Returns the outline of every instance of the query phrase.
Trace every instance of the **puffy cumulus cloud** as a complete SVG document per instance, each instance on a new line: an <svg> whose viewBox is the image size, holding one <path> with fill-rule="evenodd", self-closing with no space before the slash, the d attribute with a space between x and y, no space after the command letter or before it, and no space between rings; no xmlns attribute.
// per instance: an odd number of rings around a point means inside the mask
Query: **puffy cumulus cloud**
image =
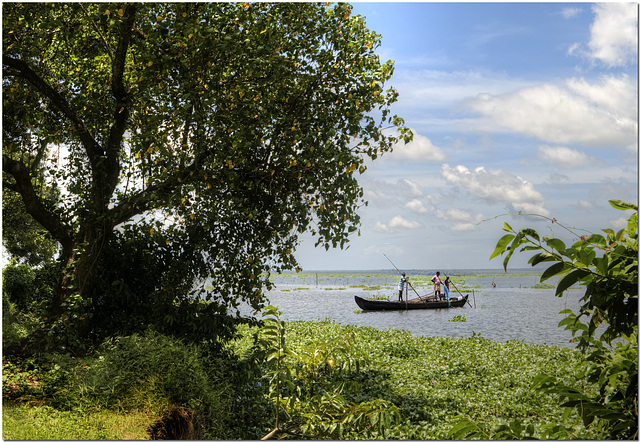
<svg viewBox="0 0 640 442"><path fill-rule="evenodd" d="M396 161L404 161L408 160L415 161L421 161L440 162L445 159L445 155L444 150L434 144L426 137L412 130L413 134L413 140L409 143L400 142L395 144L392 153L386 156L389 160Z"/></svg>
<svg viewBox="0 0 640 442"><path fill-rule="evenodd" d="M387 223L383 223L378 221L373 228L373 230L387 233L392 232L397 229L416 229L421 227L421 224L415 221L411 221L406 219L401 216L395 216Z"/></svg>
<svg viewBox="0 0 640 442"><path fill-rule="evenodd" d="M628 65L637 63L637 3L632 2L628 3L600 3L593 6L595 18L590 30L591 36L588 46L590 56L611 67Z"/></svg>
<svg viewBox="0 0 640 442"><path fill-rule="evenodd" d="M619 76L609 75L601 76L597 82L590 83L582 78L578 79L574 78L567 80L567 85L570 90L579 96L584 98L587 102L600 109L607 111L618 113L623 118L635 121L637 114L637 96L632 92L636 92L636 84L630 79L628 75L624 74Z"/></svg>
<svg viewBox="0 0 640 442"><path fill-rule="evenodd" d="M507 130L535 137L548 143L566 144L579 143L591 146L626 146L635 142L637 130L635 103L636 91L635 85L626 74L618 77L610 76L601 77L595 84L582 79L571 79L561 85L546 84L538 86L523 88L511 93L501 95L481 94L464 102L470 109L482 115L475 128L479 130Z"/></svg>
<svg viewBox="0 0 640 442"><path fill-rule="evenodd" d="M518 212L533 213L548 216L549 212L544 206L544 198L539 192L535 190L533 184L519 177L498 169L487 169L479 167L472 171L465 166L459 165L454 167L444 164L440 172L447 182L463 189L472 197L479 198L489 203L504 203L508 209Z"/></svg>
<svg viewBox="0 0 640 442"><path fill-rule="evenodd" d="M413 212L418 213L425 213L428 211L427 210L422 202L423 201L417 200L419 199L416 199L409 201L405 206L407 209Z"/></svg>
<svg viewBox="0 0 640 442"><path fill-rule="evenodd" d="M590 156L583 152L565 147L553 147L545 145L538 146L538 158L545 162L549 162L562 168L573 168L589 166L595 167L604 165L606 163L600 159Z"/></svg>
<svg viewBox="0 0 640 442"><path fill-rule="evenodd" d="M475 230L477 225L484 219L483 215L479 213L474 216L467 212L466 211L454 208L444 210L436 209L434 210L436 217L445 221L451 230L456 231L470 231Z"/></svg>

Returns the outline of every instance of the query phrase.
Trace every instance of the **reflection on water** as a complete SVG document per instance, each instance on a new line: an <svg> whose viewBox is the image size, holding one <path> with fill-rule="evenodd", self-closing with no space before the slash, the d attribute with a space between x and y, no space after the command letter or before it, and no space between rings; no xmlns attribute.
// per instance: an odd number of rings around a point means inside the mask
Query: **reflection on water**
<svg viewBox="0 0 640 442"><path fill-rule="evenodd" d="M279 306L284 320L322 320L327 319L346 325L372 326L379 329L406 329L413 335L431 336L470 337L475 333L487 338L503 342L510 340L521 340L527 343L575 347L569 341L572 334L556 326L563 316L558 314L561 310L568 308L577 313L584 289L570 290L561 298L554 297L555 289L538 289L530 288L539 281L539 277L531 274L513 276L495 275L474 276L449 273L458 288L474 287L469 299L473 309L468 304L461 308L426 310L376 312L361 312L354 300L354 294L366 298L375 294L395 296L396 277L392 274L386 275L361 272L352 274L334 273L291 275L272 278L277 287L268 294L271 305ZM423 295L430 291L430 285L417 283L420 278L416 276L414 280L419 294ZM455 315L465 315L467 322L449 322ZM240 311L244 316L252 313L248 306L241 306ZM557 280L546 281L556 286ZM366 290L372 287L376 290Z"/></svg>

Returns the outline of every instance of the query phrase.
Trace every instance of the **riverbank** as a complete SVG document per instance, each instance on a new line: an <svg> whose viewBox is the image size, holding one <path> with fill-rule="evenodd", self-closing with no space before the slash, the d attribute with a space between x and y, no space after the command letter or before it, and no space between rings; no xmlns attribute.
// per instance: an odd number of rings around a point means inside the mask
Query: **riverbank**
<svg viewBox="0 0 640 442"><path fill-rule="evenodd" d="M533 378L540 373L554 374L567 383L573 383L575 368L583 356L577 350L553 346L526 344L520 341L498 342L477 336L469 338L411 336L409 332L398 330L383 331L374 328L339 324L329 321L292 321L284 323L286 345L302 359L286 361L292 367L319 353L335 363L318 372L326 389L341 387L346 403L363 403L380 399L398 408L400 420L385 436L392 439L447 439L458 416L497 425L515 419L541 427L559 424L563 413L555 397L537 393L531 386ZM156 393L168 389L160 383L170 381L159 371L152 381L141 378L155 369L151 366L135 368L141 377L130 381L138 387L116 402L109 404L86 388L87 384L71 373L96 371L102 368L99 361L114 357L111 352L82 359L67 359L67 364L40 365L38 370L6 370L8 361L3 360L3 374L14 376L3 380L3 439L102 439L149 438L148 428L168 407L195 405L193 398L183 397L180 404ZM274 427L273 404L266 399L269 389L269 373L266 365L251 366L254 328L241 325L239 339L229 344L229 351L236 357L226 360L225 367L201 367L209 378L201 388L219 391L218 403L227 405L227 415L209 413L209 420L202 429L202 437L210 439L259 439ZM572 427L576 439L589 439L589 434L575 416L563 423ZM360 361L359 369L331 370L345 357ZM349 355L332 351L338 342L344 342L347 337L353 342ZM171 360L171 366L189 364L193 369L206 360ZM153 389L147 403L141 402L145 388ZM144 359L133 357L128 353L132 364L144 364ZM304 379L293 377L293 382L303 386ZM347 433L345 438L358 438L363 436ZM242 422L250 415L252 420L243 427ZM101 391L101 385L93 385L94 391ZM16 387L22 388L24 394L16 394ZM12 394L5 387L13 384ZM52 376L51 370L57 371L59 376ZM64 395L75 399L63 401ZM159 361L147 360L149 365Z"/></svg>

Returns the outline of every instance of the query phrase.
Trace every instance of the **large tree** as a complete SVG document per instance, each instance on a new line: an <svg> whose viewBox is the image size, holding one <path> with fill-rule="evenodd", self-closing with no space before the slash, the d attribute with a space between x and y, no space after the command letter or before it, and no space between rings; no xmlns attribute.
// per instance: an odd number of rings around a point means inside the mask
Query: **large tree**
<svg viewBox="0 0 640 442"><path fill-rule="evenodd" d="M388 110L398 94L384 85L393 72L392 62L381 63L375 52L381 37L367 28L362 17L352 16L349 4L291 3L98 3L4 3L3 12L3 190L18 193L26 211L60 244L61 275L48 321L67 319L72 306L86 305L94 287L104 248L114 231L143 231L151 242L170 251L173 259L189 263L190 280L212 277L211 293L224 303L245 299L257 306L263 301L268 272L297 268L294 252L302 232L311 231L317 238L317 246L343 247L360 223L356 210L365 203L356 177L366 169L364 162L389 150L398 139L412 136ZM62 188L59 203L47 197L41 175Z"/></svg>

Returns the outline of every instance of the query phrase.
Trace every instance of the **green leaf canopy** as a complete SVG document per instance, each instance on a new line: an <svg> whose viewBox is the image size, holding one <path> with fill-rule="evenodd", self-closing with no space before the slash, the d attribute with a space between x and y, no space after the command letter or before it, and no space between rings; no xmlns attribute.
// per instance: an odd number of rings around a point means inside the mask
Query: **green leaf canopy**
<svg viewBox="0 0 640 442"><path fill-rule="evenodd" d="M84 295L100 262L101 245L112 233L136 224L136 229L147 231L153 247L171 247L173 259L191 262L191 279L213 277L213 292L234 304L238 298L261 303L268 272L297 268L294 252L301 233L311 230L321 247L343 247L360 223L356 210L364 203L362 189L355 178L366 169L364 161L389 151L397 140L385 128L394 128L410 137L400 118L390 115L389 106L398 98L395 90L383 88L393 71L392 62L381 63L375 52L381 37L367 29L363 17L352 16L349 4L291 3L47 3L3 3L3 181L5 188L20 194L27 210L62 246L61 260L66 269L59 286L59 308L74 289ZM47 204L32 178L43 171L47 180L61 183L62 192L59 205Z"/></svg>

